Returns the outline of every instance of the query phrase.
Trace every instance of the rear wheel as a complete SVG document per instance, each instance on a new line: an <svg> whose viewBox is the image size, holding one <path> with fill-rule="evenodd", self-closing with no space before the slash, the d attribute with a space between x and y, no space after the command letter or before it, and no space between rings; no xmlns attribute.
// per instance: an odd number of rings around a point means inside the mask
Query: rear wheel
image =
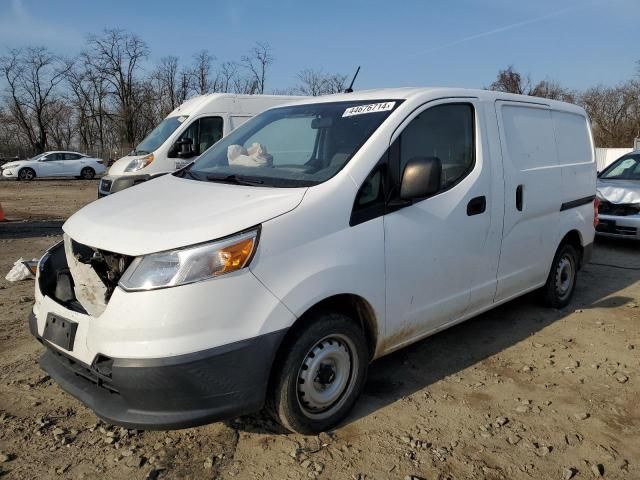
<svg viewBox="0 0 640 480"><path fill-rule="evenodd" d="M547 306L555 308L562 308L569 304L574 292L577 278L578 262L578 256L575 248L569 244L563 244L559 248L555 255L551 269L546 283L542 290L542 295L543 303Z"/></svg>
<svg viewBox="0 0 640 480"><path fill-rule="evenodd" d="M26 167L28 168L23 168L19 171L18 176L19 179L23 181L28 181L32 180L36 177L36 173L33 169Z"/></svg>
<svg viewBox="0 0 640 480"><path fill-rule="evenodd" d="M91 168L90 167L86 167L81 170L81 178L84 179L88 180L93 179L95 175L95 171Z"/></svg>
<svg viewBox="0 0 640 480"><path fill-rule="evenodd" d="M362 329L351 319L343 314L333 313L319 313L306 327L295 335L295 339L284 345L283 350L287 352L276 367L279 376L275 378L271 397L272 405L276 418L285 428L298 433L309 434L323 431L335 425L345 417L357 399L365 382L368 365L368 349Z"/></svg>

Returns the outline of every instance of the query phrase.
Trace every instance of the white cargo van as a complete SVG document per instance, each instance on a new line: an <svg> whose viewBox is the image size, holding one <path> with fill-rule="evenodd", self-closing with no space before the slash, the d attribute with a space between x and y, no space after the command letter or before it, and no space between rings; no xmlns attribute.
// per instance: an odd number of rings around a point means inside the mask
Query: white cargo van
<svg viewBox="0 0 640 480"><path fill-rule="evenodd" d="M253 118L213 146L193 164L177 172L86 206L64 223L65 241L51 248L39 263L30 330L47 348L40 364L57 383L109 422L133 428L180 428L255 411L268 404L285 427L297 432L315 432L329 428L345 417L363 387L370 361L535 289L550 307L565 307L573 296L578 270L589 258L594 237L596 167L591 133L586 113L577 106L544 99L475 90L435 88L377 90L315 98L294 105L273 108Z"/></svg>
<svg viewBox="0 0 640 480"><path fill-rule="evenodd" d="M192 161L214 143L253 116L271 107L305 98L303 97L271 95L244 95L216 93L194 97L186 101L168 115L133 151L116 161L110 168L107 176L103 177L98 188L98 196L102 197L183 167Z"/></svg>

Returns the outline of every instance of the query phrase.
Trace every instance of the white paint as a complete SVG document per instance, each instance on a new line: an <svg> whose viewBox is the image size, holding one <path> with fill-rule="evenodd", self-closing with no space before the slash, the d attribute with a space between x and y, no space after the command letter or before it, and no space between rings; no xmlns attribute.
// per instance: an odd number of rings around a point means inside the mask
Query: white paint
<svg viewBox="0 0 640 480"><path fill-rule="evenodd" d="M314 187L289 189L216 184L167 176L86 206L67 221L63 230L78 242L123 254L138 255L214 240L260 224L262 228L256 254L248 268L210 280L172 288L141 292L115 291L103 313L95 318L69 311L36 291L35 311L41 333L48 311L79 322L75 350L70 354L89 364L97 352L121 358L165 357L206 349L289 327L312 306L335 294L356 294L371 306L379 336L375 356L380 356L525 293L543 284L558 244L568 231L578 230L583 246L594 241L593 207L590 203L560 212L561 203L595 194L595 168L592 139L583 109L556 101L477 90L418 88L368 91L305 99L306 104L351 100L379 103L384 99L403 100L336 176ZM470 173L455 187L401 209L354 226L348 225L355 196L367 175L414 116L434 106L451 102L473 103L476 114L476 163ZM485 213L468 217L465 210L470 199L484 194L488 202ZM524 184L524 211L515 209L515 187Z"/></svg>
<svg viewBox="0 0 640 480"><path fill-rule="evenodd" d="M96 175L103 174L106 170L100 159L94 158L77 152L65 151L48 151L29 159L6 163L2 167L2 177L17 180L20 170L24 168L29 168L33 170L38 178L55 177L79 177L83 168L88 167L93 169Z"/></svg>

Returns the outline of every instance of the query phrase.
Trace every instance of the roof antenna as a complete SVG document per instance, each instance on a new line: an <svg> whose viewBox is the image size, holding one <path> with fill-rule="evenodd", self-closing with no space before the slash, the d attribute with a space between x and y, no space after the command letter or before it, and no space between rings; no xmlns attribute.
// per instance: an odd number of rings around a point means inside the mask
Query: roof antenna
<svg viewBox="0 0 640 480"><path fill-rule="evenodd" d="M360 70L360 66L358 66L356 71L348 88L344 90L343 94L344 93L351 93L353 92L353 88L352 88Z"/></svg>

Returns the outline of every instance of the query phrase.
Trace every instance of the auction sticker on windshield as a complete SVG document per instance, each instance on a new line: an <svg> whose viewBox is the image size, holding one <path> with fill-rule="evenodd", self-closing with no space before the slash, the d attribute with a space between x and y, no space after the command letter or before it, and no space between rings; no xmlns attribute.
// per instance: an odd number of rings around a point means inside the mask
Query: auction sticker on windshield
<svg viewBox="0 0 640 480"><path fill-rule="evenodd" d="M364 114L380 112L388 111L393 110L396 102L384 102L372 104L362 105L347 108L341 117L346 117Z"/></svg>

